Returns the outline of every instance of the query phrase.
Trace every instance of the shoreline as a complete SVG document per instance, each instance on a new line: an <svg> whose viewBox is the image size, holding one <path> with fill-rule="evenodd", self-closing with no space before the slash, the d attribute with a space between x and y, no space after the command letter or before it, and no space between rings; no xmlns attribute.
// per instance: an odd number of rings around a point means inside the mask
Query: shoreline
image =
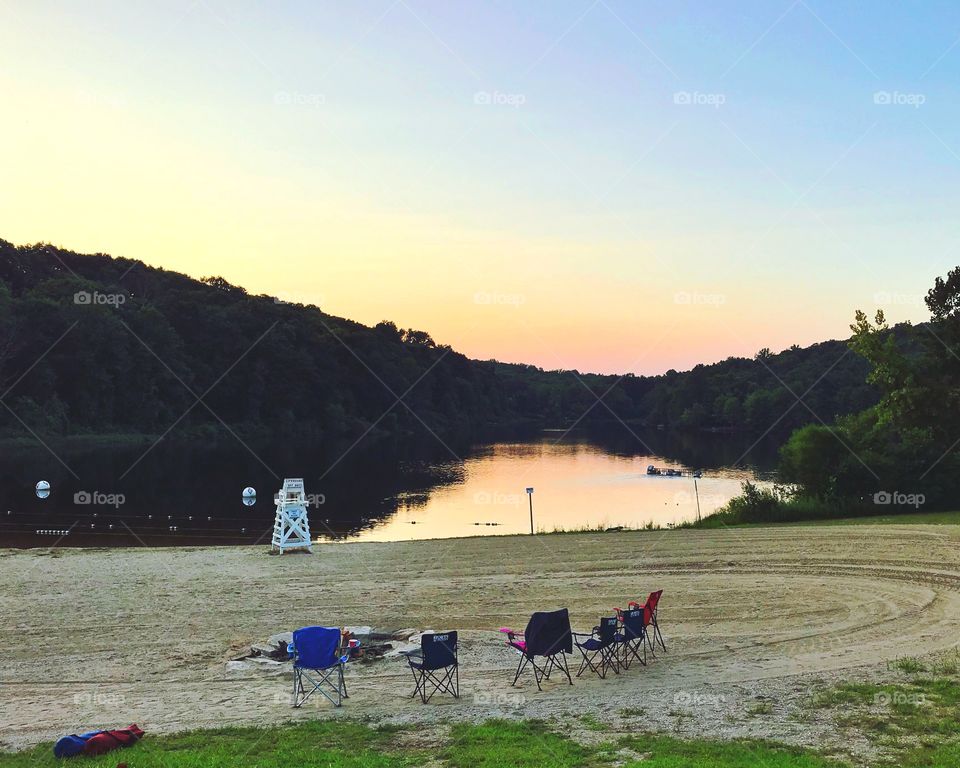
<svg viewBox="0 0 960 768"><path fill-rule="evenodd" d="M721 530L731 530L820 526L935 526L960 525L960 511L938 511L934 512L911 512L883 515L829 518L813 518L808 520L722 523L715 524L681 523L673 526L633 527L618 526L607 528L556 529L536 532L536 536L614 535L686 532L713 532ZM61 542L49 545L23 546L0 546L0 555L21 552L58 550L101 551L154 549L158 550L247 549L257 547L270 548L269 542L265 541L254 543L136 544L110 546L99 544L65 544ZM415 542L436 542L483 539L493 540L529 537L530 533L509 532L498 534L484 533L472 535L410 539L374 540L359 538L333 539L317 539L312 545L319 547L365 544L391 544ZM714 516L710 515L703 518L704 523Z"/></svg>

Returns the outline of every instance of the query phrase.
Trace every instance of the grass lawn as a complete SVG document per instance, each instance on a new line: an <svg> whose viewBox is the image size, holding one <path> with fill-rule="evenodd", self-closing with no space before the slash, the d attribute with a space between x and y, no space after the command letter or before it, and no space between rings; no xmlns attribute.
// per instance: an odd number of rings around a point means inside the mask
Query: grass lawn
<svg viewBox="0 0 960 768"><path fill-rule="evenodd" d="M74 762L87 768L114 768L122 761L134 768L174 767L179 768L206 768L214 766L256 766L260 768L322 767L329 768L396 768L425 765L458 768L597 768L615 765L630 768L844 768L842 764L803 750L755 741L685 741L663 736L633 735L586 747L552 730L546 723L493 720L480 725L456 724L435 744L423 744L414 728L374 728L354 720L312 722L267 729L233 728L160 737L147 736L138 745L97 758L77 758ZM62 764L53 758L49 743L21 753L0 754L0 768L40 768Z"/></svg>
<svg viewBox="0 0 960 768"><path fill-rule="evenodd" d="M726 523L706 517L700 523L688 526L692 528L707 529L771 526L781 527L786 526L815 526L892 524L905 525L925 524L936 525L960 525L960 511L950 511L948 512L919 512L887 515L833 518L828 517L797 521L774 522Z"/></svg>
<svg viewBox="0 0 960 768"><path fill-rule="evenodd" d="M844 684L822 691L814 697L811 706L834 710L837 727L863 733L890 756L888 762L881 764L906 768L953 768L960 765L960 659L949 659L935 664L904 657L890 666L908 679L904 682L881 684Z"/></svg>
<svg viewBox="0 0 960 768"><path fill-rule="evenodd" d="M898 524L904 525L911 524L919 524L960 525L960 511L951 511L949 512L920 512L880 516L831 519L805 521L797 523L787 523L787 525L853 525Z"/></svg>

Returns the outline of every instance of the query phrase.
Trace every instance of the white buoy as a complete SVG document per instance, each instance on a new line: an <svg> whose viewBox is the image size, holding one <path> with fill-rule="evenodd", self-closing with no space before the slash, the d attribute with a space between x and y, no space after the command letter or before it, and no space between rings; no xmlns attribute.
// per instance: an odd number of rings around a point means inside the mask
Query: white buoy
<svg viewBox="0 0 960 768"><path fill-rule="evenodd" d="M45 480L42 480L36 483L36 491L48 491L52 488L49 482Z"/></svg>
<svg viewBox="0 0 960 768"><path fill-rule="evenodd" d="M248 486L243 489L242 494L243 498L249 498L256 497L257 493L255 488Z"/></svg>

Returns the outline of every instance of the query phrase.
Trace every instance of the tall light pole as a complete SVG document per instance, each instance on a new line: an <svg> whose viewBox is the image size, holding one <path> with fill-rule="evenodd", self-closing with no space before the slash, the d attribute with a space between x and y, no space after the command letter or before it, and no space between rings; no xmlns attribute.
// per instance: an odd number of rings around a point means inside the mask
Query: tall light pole
<svg viewBox="0 0 960 768"><path fill-rule="evenodd" d="M533 535L534 533L534 524L532 504L532 495L534 491L534 487L527 487L526 492L528 495L529 504L530 524L530 534Z"/></svg>
<svg viewBox="0 0 960 768"><path fill-rule="evenodd" d="M696 500L697 508L697 521L700 522L701 518L701 514L699 498L697 483L697 479L694 475L694 483Z"/></svg>

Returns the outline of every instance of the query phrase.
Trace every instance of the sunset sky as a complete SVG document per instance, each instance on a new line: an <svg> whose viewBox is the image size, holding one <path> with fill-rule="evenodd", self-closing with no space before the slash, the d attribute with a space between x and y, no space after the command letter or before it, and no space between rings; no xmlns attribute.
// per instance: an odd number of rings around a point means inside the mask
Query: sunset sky
<svg viewBox="0 0 960 768"><path fill-rule="evenodd" d="M960 263L960 6L955 2L638 2L621 0L465 3L442 0L266 3L182 0L161 3L0 0L0 237L18 244L46 241L79 251L131 257L198 277L217 274L252 291L320 305L326 311L370 324L385 318L424 330L468 355L590 371L651 373L846 335L854 309L883 307L892 321L925 319L922 297L936 276Z"/></svg>

